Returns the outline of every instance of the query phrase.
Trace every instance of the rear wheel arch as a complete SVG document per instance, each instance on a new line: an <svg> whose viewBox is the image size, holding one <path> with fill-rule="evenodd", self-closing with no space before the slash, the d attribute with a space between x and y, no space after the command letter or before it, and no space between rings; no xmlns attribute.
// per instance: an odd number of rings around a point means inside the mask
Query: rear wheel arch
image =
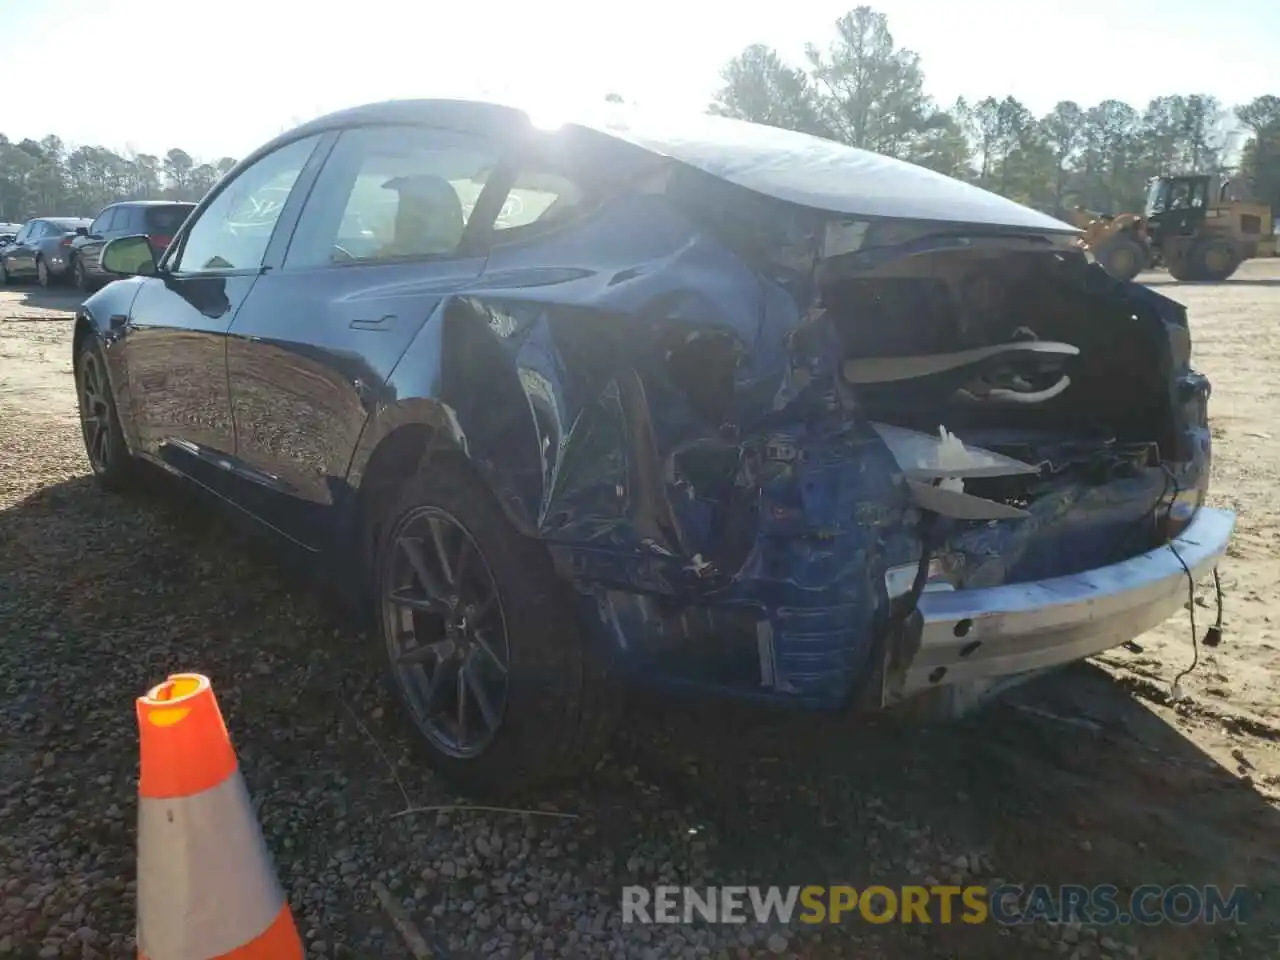
<svg viewBox="0 0 1280 960"><path fill-rule="evenodd" d="M372 590L371 574L373 558L380 529L380 513L399 487L410 480L424 463L437 457L466 461L466 456L446 427L426 420L412 420L393 427L381 436L366 457L359 457L361 462L352 465L356 487L355 508L352 512L350 532L347 542L356 548L354 556L358 558L363 591Z"/></svg>
<svg viewBox="0 0 1280 960"><path fill-rule="evenodd" d="M367 475L366 571L377 631L388 651L392 685L426 752L426 759L465 792L480 795L520 795L543 782L590 769L606 745L622 702L609 651L599 649L580 620L571 588L556 575L544 544L517 531L477 468L458 447L431 445L436 433L407 426L386 438ZM437 514L464 531L491 582L502 620L503 674L511 673L495 741L471 760L445 753L413 715L412 696L397 679L397 656L403 656L406 638L412 648L422 645L416 613L411 627L392 612L404 609L388 599L388 584L397 591L408 588L395 572L398 559L404 567L400 536L425 514ZM461 562L443 576L456 590L443 612L447 620L460 615L456 629L461 633L474 614L460 584ZM434 680L446 657L468 657L465 650L437 654L430 687L443 690ZM443 586L444 580L418 573L416 591L432 582ZM429 637L437 645L452 634ZM447 549L438 538L435 547L443 556Z"/></svg>

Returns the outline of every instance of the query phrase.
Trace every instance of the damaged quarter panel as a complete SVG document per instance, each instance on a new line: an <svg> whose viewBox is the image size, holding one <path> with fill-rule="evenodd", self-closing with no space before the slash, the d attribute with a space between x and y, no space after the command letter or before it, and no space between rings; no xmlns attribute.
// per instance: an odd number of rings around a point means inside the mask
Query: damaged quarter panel
<svg viewBox="0 0 1280 960"><path fill-rule="evenodd" d="M648 679L829 706L848 700L869 668L875 638L888 617L885 568L915 559L920 549L907 530L913 516L902 476L880 439L846 404L837 377L839 358L829 324L807 323L819 222L813 215L685 167L674 167L642 187L615 195L588 217L534 243L495 245L475 292L429 323L418 339L438 341L441 360L437 395L455 419L459 443L521 530L547 541L563 574L574 583L601 641L615 647L623 664Z"/></svg>

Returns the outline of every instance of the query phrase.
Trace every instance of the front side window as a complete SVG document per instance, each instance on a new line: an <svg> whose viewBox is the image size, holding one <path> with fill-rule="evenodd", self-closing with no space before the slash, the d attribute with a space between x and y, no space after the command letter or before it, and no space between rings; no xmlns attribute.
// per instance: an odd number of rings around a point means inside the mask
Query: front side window
<svg viewBox="0 0 1280 960"><path fill-rule="evenodd" d="M287 144L255 162L220 192L191 226L180 248L175 269L180 272L200 272L254 269L261 266L277 222L293 187L321 137L317 135Z"/></svg>
<svg viewBox="0 0 1280 960"><path fill-rule="evenodd" d="M120 208L112 207L100 212L100 214L90 227L89 232L92 235L98 236L110 229L110 225L113 217Z"/></svg>
<svg viewBox="0 0 1280 960"><path fill-rule="evenodd" d="M449 258L456 255L477 200L499 157L496 147L479 137L455 131L418 127L373 127L347 130L341 136L316 183L300 219L284 264L288 268L421 259Z"/></svg>

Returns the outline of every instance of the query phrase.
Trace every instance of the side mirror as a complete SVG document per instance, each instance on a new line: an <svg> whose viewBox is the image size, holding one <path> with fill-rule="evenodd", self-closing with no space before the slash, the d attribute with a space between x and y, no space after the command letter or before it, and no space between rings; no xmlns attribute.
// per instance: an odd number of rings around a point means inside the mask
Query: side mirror
<svg viewBox="0 0 1280 960"><path fill-rule="evenodd" d="M75 228L75 234L79 236L88 236L89 234L87 228L83 226L79 226Z"/></svg>
<svg viewBox="0 0 1280 960"><path fill-rule="evenodd" d="M154 276L158 272L154 253L148 237L144 235L135 235L113 239L104 246L100 260L100 266L106 272L126 276Z"/></svg>

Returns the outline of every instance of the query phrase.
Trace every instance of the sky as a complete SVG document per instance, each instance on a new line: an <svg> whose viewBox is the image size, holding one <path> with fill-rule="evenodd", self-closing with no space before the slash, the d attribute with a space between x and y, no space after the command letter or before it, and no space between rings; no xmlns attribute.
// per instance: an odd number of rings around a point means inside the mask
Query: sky
<svg viewBox="0 0 1280 960"><path fill-rule="evenodd" d="M242 155L285 129L332 109L396 97L475 96L518 100L552 113L612 92L654 110L702 110L713 96L723 63L750 43L768 43L790 62L800 63L806 41L826 46L833 21L856 0L788 0L784 3L716 0L647 0L632 4L550 0L351 0L331 4L293 0L74 0L70 3L0 0L0 72L9 80L0 110L0 130L13 140L55 133L70 145L91 144L156 153L178 145L200 160ZM1206 92L1231 105L1280 90L1280 0L875 0L870 5L887 14L896 42L921 54L927 89L939 103L1013 94L1039 115L1064 98L1088 105L1113 97L1141 106L1159 94Z"/></svg>

